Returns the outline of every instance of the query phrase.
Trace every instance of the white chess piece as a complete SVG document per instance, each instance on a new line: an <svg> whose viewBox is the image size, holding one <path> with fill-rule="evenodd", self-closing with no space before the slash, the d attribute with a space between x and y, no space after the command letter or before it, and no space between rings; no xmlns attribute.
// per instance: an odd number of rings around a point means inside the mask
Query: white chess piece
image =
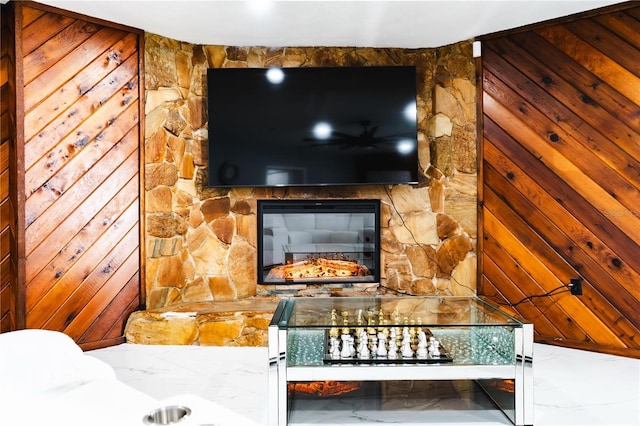
<svg viewBox="0 0 640 426"><path fill-rule="evenodd" d="M365 330L362 330L360 334L360 339L358 349L358 357L362 359L369 359L370 357L370 352L368 346L368 339L367 334Z"/></svg>
<svg viewBox="0 0 640 426"><path fill-rule="evenodd" d="M410 335L407 330L407 333L403 332L403 338L401 347L401 351L403 358L412 358L414 353L411 347L411 340Z"/></svg>
<svg viewBox="0 0 640 426"><path fill-rule="evenodd" d="M431 346L430 345L429 352L431 356L431 357L438 358L440 357L439 344L440 344L439 341L438 341L434 339Z"/></svg>
<svg viewBox="0 0 640 426"><path fill-rule="evenodd" d="M383 332L379 332L378 335L378 346L377 351L376 353L378 357L386 357L387 355L386 341L387 337L386 336Z"/></svg>
<svg viewBox="0 0 640 426"><path fill-rule="evenodd" d="M330 341L330 355L332 359L340 359L340 343L338 339L334 337L332 337Z"/></svg>
<svg viewBox="0 0 640 426"><path fill-rule="evenodd" d="M420 331L418 335L418 348L416 352L416 357L420 359L426 359L428 355L427 344L426 335L424 331Z"/></svg>
<svg viewBox="0 0 640 426"><path fill-rule="evenodd" d="M396 327L392 327L390 331L390 333L389 337L390 341L392 340L396 340L397 338L397 329Z"/></svg>
<svg viewBox="0 0 640 426"><path fill-rule="evenodd" d="M418 335L418 347L427 347L427 342L426 335L424 331L420 331Z"/></svg>
<svg viewBox="0 0 640 426"><path fill-rule="evenodd" d="M378 339L376 335L372 335L371 338L372 343L371 348L371 354L375 355L377 354L378 346Z"/></svg>
<svg viewBox="0 0 640 426"><path fill-rule="evenodd" d="M355 340L353 336L351 335L349 335L349 337L347 341L349 346L349 352L351 357L355 356L356 352L355 344Z"/></svg>
<svg viewBox="0 0 640 426"><path fill-rule="evenodd" d="M341 335L342 343L342 348L340 354L341 358L351 358L353 355L353 338L348 334L343 334Z"/></svg>
<svg viewBox="0 0 640 426"><path fill-rule="evenodd" d="M410 334L408 326L404 326L402 332L403 339L409 337L410 340Z"/></svg>
<svg viewBox="0 0 640 426"><path fill-rule="evenodd" d="M397 359L398 355L397 350L398 352L398 348L397 346L395 337L393 338L390 337L388 348L387 358L390 359Z"/></svg>

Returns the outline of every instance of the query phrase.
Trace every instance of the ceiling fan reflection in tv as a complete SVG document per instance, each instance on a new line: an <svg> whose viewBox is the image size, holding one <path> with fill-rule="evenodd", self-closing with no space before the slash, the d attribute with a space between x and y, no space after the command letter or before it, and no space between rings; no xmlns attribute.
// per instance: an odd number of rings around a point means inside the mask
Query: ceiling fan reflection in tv
<svg viewBox="0 0 640 426"><path fill-rule="evenodd" d="M362 127L362 132L355 134L351 134L339 131L332 130L330 124L323 122L318 124L314 129L314 136L305 138L304 140L313 142L311 146L318 147L336 146L342 149L380 149L382 145L394 145L398 152L407 154L416 148L414 140L415 135L409 132L385 135L378 135L379 125L372 126L369 120L363 120L359 122Z"/></svg>

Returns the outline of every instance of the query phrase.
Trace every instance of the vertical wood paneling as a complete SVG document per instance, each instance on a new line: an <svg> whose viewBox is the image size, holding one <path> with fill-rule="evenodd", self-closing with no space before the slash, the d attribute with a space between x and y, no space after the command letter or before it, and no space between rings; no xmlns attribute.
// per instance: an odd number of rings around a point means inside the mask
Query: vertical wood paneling
<svg viewBox="0 0 640 426"><path fill-rule="evenodd" d="M534 323L537 340L600 351L640 357L640 240L640 7L489 38L483 41L482 66L482 180L480 192L482 231L479 293L493 299L518 315ZM568 281L575 276L583 279L583 296L573 296L568 293Z"/></svg>
<svg viewBox="0 0 640 426"><path fill-rule="evenodd" d="M139 189L140 109L139 60L141 33L42 6L18 4L21 36L14 41L20 50L22 95L17 108L24 114L24 130L20 136L25 150L16 171L25 190L23 207L24 237L21 246L24 257L25 327L50 329L65 332L86 348L93 348L122 341L124 325L129 314L140 306L140 202Z"/></svg>
<svg viewBox="0 0 640 426"><path fill-rule="evenodd" d="M16 212L14 200L12 200L10 188L15 178L15 133L9 130L15 127L15 63L14 36L12 32L14 15L12 5L2 4L0 15L1 22L0 45L0 333L16 329L18 324L16 304L17 300L17 259L15 255L16 235Z"/></svg>

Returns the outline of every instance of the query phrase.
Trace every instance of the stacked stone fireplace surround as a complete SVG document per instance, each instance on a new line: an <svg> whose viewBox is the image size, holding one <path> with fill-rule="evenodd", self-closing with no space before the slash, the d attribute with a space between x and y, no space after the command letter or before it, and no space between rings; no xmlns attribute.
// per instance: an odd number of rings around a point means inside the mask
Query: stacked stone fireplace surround
<svg viewBox="0 0 640 426"><path fill-rule="evenodd" d="M277 303L283 295L317 297L372 295L468 295L476 293L477 181L476 148L476 77L471 41L433 49L354 48L348 47L303 47L281 48L194 45L147 33L145 43L145 136L144 161L145 309L131 314L124 334L130 343L247 346L267 346L267 327ZM417 70L420 185L371 186L215 189L206 187L207 130L206 69L212 67L246 67L371 66L376 65L415 65ZM358 199L381 199L381 281L375 284L267 286L257 285L257 199Z"/></svg>

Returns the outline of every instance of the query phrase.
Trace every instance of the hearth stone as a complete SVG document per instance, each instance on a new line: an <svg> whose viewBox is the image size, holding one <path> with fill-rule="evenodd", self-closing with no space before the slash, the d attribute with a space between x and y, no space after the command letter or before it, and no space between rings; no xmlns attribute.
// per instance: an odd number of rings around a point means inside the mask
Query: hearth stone
<svg viewBox="0 0 640 426"><path fill-rule="evenodd" d="M164 308L135 312L130 316L125 329L126 343L160 345L242 346L267 346L267 329L279 300L274 297L258 297L233 301L185 303Z"/></svg>

